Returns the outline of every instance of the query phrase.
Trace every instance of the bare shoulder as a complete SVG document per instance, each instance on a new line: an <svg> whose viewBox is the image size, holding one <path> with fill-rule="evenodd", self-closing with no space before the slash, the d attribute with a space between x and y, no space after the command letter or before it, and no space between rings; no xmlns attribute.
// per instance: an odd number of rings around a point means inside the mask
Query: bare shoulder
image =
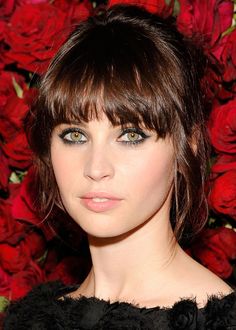
<svg viewBox="0 0 236 330"><path fill-rule="evenodd" d="M185 290L187 295L188 291L190 295L196 297L196 301L200 307L204 306L208 302L209 297L213 296L222 297L231 293L234 291L227 283L215 274L196 261L189 257L188 263L186 264L187 274L185 277Z"/></svg>
<svg viewBox="0 0 236 330"><path fill-rule="evenodd" d="M208 295L223 294L228 294L232 292L233 290L227 283L215 274L203 266L199 264L197 264L199 268L198 272L201 277L200 285L204 288L203 289Z"/></svg>

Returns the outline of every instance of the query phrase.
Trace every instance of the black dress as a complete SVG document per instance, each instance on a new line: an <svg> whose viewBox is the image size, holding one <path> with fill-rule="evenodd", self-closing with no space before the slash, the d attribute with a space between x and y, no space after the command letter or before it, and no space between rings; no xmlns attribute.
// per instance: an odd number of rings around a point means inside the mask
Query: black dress
<svg viewBox="0 0 236 330"><path fill-rule="evenodd" d="M57 299L78 288L78 286L66 286L58 281L41 284L36 287L25 297L9 305L4 322L3 330L19 330L24 329L43 330L47 329L64 330L91 329L95 330L106 329L127 329L136 330L140 329L149 330L184 329L188 330L199 329L209 329L213 330L236 329L236 292L231 293L222 297L211 296L208 301L207 305L203 308L198 309L194 300L188 299L183 299L177 302L170 308L162 308L158 307L150 308L141 308L133 304L122 302L111 303L94 297L90 298L82 297L75 299L67 297L63 299Z"/></svg>

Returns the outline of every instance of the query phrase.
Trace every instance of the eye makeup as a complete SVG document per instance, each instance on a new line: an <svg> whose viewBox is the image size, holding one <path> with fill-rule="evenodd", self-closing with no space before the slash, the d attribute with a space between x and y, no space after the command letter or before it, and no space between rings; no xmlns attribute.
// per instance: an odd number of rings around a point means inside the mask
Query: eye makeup
<svg viewBox="0 0 236 330"><path fill-rule="evenodd" d="M87 140L87 139L84 132L80 129L76 127L71 127L63 130L59 135L59 136L65 144L82 144L86 142Z"/></svg>
<svg viewBox="0 0 236 330"><path fill-rule="evenodd" d="M121 143L132 145L134 146L138 144L143 143L146 139L150 137L150 136L145 133L139 128L133 127L129 127L131 128L124 128L121 135L120 134L119 139L126 136L126 139L120 140Z"/></svg>
<svg viewBox="0 0 236 330"><path fill-rule="evenodd" d="M150 137L150 136L145 133L142 129L135 127L129 127L127 128L121 128L121 134L117 137L117 142L127 145L136 146L141 143L143 143L146 139ZM82 144L87 143L88 139L85 132L79 128L77 127L70 127L63 129L61 133L59 133L59 136L65 144Z"/></svg>

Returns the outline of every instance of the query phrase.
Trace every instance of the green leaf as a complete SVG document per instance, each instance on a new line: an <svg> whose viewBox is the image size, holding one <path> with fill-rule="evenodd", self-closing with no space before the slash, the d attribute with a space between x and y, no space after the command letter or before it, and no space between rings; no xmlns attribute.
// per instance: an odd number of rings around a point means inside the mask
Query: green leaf
<svg viewBox="0 0 236 330"><path fill-rule="evenodd" d="M10 302L6 297L2 296L0 296L0 312L4 312L7 307L8 306Z"/></svg>
<svg viewBox="0 0 236 330"><path fill-rule="evenodd" d="M236 26L235 25L230 27L225 31L223 32L221 36L223 37L229 34L235 30Z"/></svg>
<svg viewBox="0 0 236 330"><path fill-rule="evenodd" d="M225 227L233 230L233 228L231 224L227 223L226 222Z"/></svg>
<svg viewBox="0 0 236 330"><path fill-rule="evenodd" d="M210 217L208 221L208 223L210 226L214 224L215 224L216 220L214 218Z"/></svg>
<svg viewBox="0 0 236 330"><path fill-rule="evenodd" d="M46 250L43 255L36 260L38 263L42 265L42 263L43 265L45 261L48 253L48 250Z"/></svg>
<svg viewBox="0 0 236 330"><path fill-rule="evenodd" d="M176 16L179 14L180 9L180 5L178 0L175 0L174 2L173 15ZM170 5L171 1L172 0L165 0L165 2L167 6Z"/></svg>
<svg viewBox="0 0 236 330"><path fill-rule="evenodd" d="M14 172L12 172L9 179L11 183L20 183L21 182L16 173Z"/></svg>
<svg viewBox="0 0 236 330"><path fill-rule="evenodd" d="M173 15L175 16L179 16L178 15L180 12L180 5L178 0L176 0L174 3Z"/></svg>
<svg viewBox="0 0 236 330"><path fill-rule="evenodd" d="M14 77L12 79L13 85L17 95L19 98L23 98L23 90L19 84L17 82Z"/></svg>
<svg viewBox="0 0 236 330"><path fill-rule="evenodd" d="M21 171L15 170L17 171L12 172L10 176L9 181L12 183L21 183L27 173L27 171Z"/></svg>

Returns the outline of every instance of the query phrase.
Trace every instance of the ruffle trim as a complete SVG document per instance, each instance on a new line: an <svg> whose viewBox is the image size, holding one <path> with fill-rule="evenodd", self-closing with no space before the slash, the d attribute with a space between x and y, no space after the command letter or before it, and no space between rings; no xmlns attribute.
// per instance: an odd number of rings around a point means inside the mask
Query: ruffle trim
<svg viewBox="0 0 236 330"><path fill-rule="evenodd" d="M6 330L12 330L35 329L40 330L53 329L57 330L64 329L68 330L85 329L131 329L135 330L142 329L148 330L161 329L184 329L192 330L196 329L200 330L207 329L236 329L236 291L226 295L219 294L210 296L205 307L198 308L195 299L182 299L174 304L172 307L151 307L153 308L139 307L138 305L126 302L112 302L93 297L88 298L83 296L76 299L65 296L78 288L78 285L66 286L59 281L55 281L42 284L36 287L25 297L17 301L11 303L7 311L3 329Z"/></svg>

